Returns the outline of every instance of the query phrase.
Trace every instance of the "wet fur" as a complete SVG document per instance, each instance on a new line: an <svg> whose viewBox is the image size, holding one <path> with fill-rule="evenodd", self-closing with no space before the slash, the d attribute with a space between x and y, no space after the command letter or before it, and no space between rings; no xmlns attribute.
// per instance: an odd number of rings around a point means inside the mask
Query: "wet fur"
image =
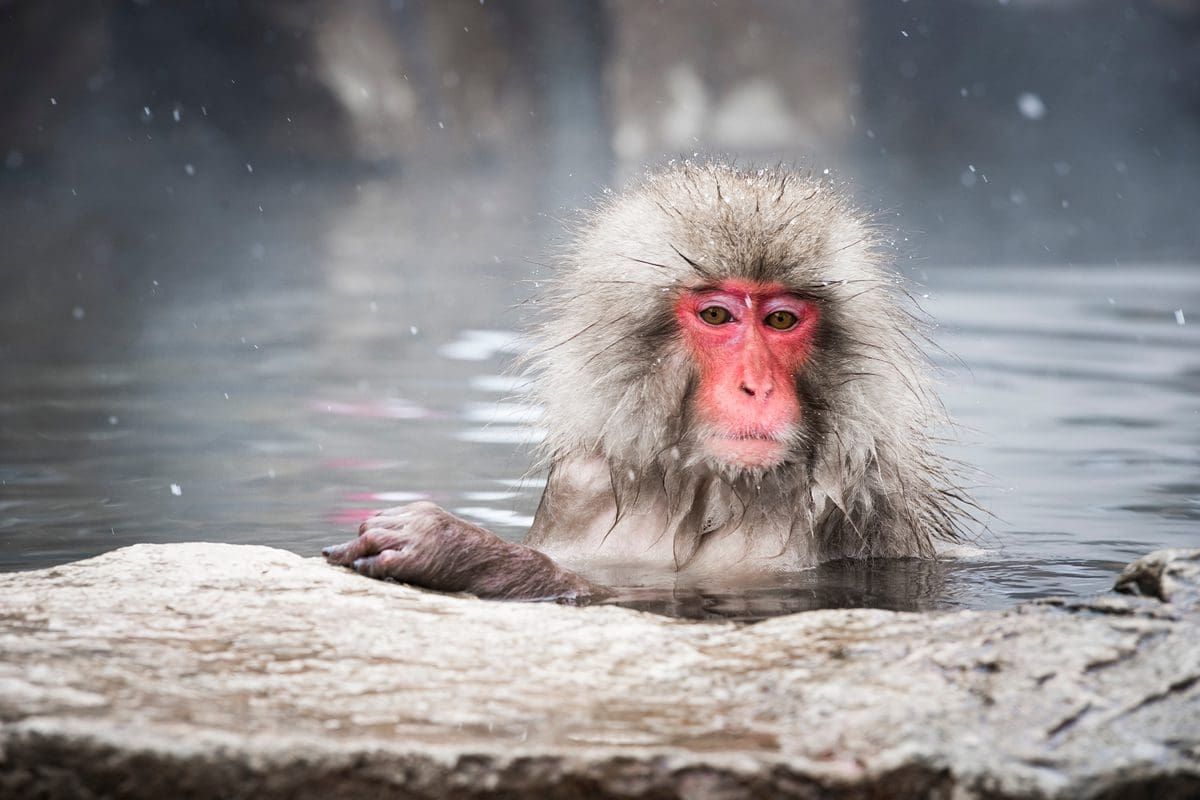
<svg viewBox="0 0 1200 800"><path fill-rule="evenodd" d="M543 310L527 360L534 402L544 409L543 465L553 469L544 504L554 501L554 468L575 459L601 457L607 463L618 517L638 504L666 500L677 568L684 567L711 532L745 526L774 538L783 561L805 564L847 556L934 556L936 540L957 540L971 504L935 447L933 432L946 420L930 386L926 360L915 342L920 333L899 277L887 267L877 233L829 184L786 169L750 170L711 162L679 164L648 175L626 193L607 198L583 223L556 266L561 272L538 305ZM766 471L740 471L708 461L697 446L704 429L693 422L694 365L678 333L672 307L680 292L732 278L780 283L819 304L822 313L813 354L796 380L803 414L786 463ZM571 535L536 523L527 543L539 547L552 537Z"/></svg>

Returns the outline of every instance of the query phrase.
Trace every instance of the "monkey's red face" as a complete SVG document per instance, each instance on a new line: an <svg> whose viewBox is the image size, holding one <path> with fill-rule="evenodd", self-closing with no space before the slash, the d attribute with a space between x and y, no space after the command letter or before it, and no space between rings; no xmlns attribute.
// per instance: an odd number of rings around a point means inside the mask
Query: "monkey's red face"
<svg viewBox="0 0 1200 800"><path fill-rule="evenodd" d="M720 462L737 467L760 469L776 466L786 459L803 412L796 388L796 377L811 353L819 314L816 305L786 291L782 286L728 280L711 289L687 291L678 300L675 311L686 344L698 364L700 381L695 401L701 429L701 443L707 455Z"/></svg>

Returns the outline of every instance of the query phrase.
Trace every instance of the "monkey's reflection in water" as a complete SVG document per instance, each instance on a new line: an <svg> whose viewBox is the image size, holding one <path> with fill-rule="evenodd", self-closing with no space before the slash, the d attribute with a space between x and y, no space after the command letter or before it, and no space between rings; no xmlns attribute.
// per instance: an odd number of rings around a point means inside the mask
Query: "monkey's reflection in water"
<svg viewBox="0 0 1200 800"><path fill-rule="evenodd" d="M945 561L909 558L905 559L838 559L804 571L733 579L689 579L663 574L648 575L643 568L614 566L589 572L589 576L611 588L614 595L601 602L673 617L698 620L723 620L751 622L797 612L835 608L876 608L897 611L924 611L953 605L945 590L955 566Z"/></svg>

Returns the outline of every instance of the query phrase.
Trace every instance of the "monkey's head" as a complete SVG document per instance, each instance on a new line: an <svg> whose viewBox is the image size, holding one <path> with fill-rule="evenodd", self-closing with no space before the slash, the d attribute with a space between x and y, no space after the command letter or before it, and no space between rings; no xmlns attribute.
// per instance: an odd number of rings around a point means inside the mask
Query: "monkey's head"
<svg viewBox="0 0 1200 800"><path fill-rule="evenodd" d="M650 174L627 192L607 199L585 219L543 304L545 313L531 358L535 399L544 408L545 452L551 462L574 455L602 456L626 474L706 469L730 482L775 483L816 493L841 507L903 501L886 498L934 492L944 464L930 453L927 427L940 418L940 406L929 399L923 357L913 343L913 327L897 277L883 266L877 239L862 217L827 183L783 169L743 170L716 163L684 164Z"/></svg>

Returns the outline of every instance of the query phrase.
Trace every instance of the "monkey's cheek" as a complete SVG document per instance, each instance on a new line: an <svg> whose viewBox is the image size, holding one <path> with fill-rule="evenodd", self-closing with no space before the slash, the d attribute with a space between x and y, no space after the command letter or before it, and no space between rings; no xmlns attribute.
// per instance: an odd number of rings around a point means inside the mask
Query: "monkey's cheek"
<svg viewBox="0 0 1200 800"><path fill-rule="evenodd" d="M787 447L783 442L767 439L731 438L716 437L706 442L706 451L711 458L726 465L746 469L770 469L786 461Z"/></svg>

